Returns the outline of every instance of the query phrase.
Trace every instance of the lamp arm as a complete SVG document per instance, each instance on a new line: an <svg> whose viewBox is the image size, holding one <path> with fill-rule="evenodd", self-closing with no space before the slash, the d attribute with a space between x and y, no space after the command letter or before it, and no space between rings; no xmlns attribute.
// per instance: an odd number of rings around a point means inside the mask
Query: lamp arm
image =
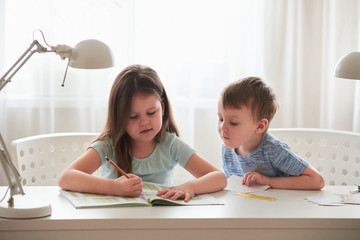
<svg viewBox="0 0 360 240"><path fill-rule="evenodd" d="M9 188L10 188L10 197L8 201L9 207L12 207L14 203L13 202L13 195L20 194L24 195L25 194L22 187L20 180L20 175L13 163L10 157L10 155L7 149L4 141L0 132L0 148L1 146L0 150L0 161L4 170L5 175L7 179Z"/></svg>
<svg viewBox="0 0 360 240"><path fill-rule="evenodd" d="M29 47L11 67L1 78L0 81L0 91L3 89L6 84L10 82L12 78L18 71L29 59L33 54L37 52L40 53L49 52L49 50L41 45L37 40L34 40ZM37 49L32 50L36 45ZM10 75L9 76L9 77L6 76Z"/></svg>
<svg viewBox="0 0 360 240"><path fill-rule="evenodd" d="M20 175L13 163L0 132L0 161L4 170L5 175L7 179L10 190L10 197L8 201L9 208L14 205L13 199L13 195L20 194L24 195L25 194L22 187L20 180ZM41 45L37 40L33 40L33 41L23 54L20 57L10 68L0 79L0 92L4 88L7 83L11 82L12 77L16 74L21 67L28 61L33 54L37 52L40 53L49 52L49 50Z"/></svg>

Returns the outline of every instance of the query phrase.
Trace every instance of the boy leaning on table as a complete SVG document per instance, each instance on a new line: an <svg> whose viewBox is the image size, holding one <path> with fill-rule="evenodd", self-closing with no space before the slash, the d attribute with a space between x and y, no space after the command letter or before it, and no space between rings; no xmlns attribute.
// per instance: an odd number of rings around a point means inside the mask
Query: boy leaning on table
<svg viewBox="0 0 360 240"><path fill-rule="evenodd" d="M224 172L228 178L232 175L243 176L243 180L242 184L249 186L253 183L268 185L272 188L287 189L312 189L317 190L324 187L324 180L320 173L315 170L309 163L291 151L290 147L287 144L280 141L270 134L267 130L271 121L275 114L278 107L277 101L275 95L272 90L261 78L253 77L248 77L231 83L223 89L218 105L218 131L223 142L222 151L222 157Z"/></svg>

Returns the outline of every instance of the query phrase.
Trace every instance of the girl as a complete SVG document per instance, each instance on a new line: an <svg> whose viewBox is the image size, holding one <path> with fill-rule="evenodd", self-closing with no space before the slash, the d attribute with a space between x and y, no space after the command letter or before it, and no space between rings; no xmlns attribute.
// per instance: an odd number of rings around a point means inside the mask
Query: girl
<svg viewBox="0 0 360 240"><path fill-rule="evenodd" d="M198 155L180 139L177 127L174 121L169 101L164 88L156 72L149 67L138 65L131 65L123 70L116 78L111 90L109 100L107 121L105 127L98 138L92 144L87 151L67 168L59 180L59 185L62 189L83 192L87 192L112 195L138 197L142 191L142 181L152 182L170 186L172 174L175 166L179 164L197 178L181 185L172 187L159 191L157 195L174 200L180 198L187 202L196 194L208 193L220 190L226 187L227 181L224 174ZM122 176L105 160L106 155L113 160L120 168L129 173L129 178ZM97 177L92 175L99 167L102 178Z"/></svg>

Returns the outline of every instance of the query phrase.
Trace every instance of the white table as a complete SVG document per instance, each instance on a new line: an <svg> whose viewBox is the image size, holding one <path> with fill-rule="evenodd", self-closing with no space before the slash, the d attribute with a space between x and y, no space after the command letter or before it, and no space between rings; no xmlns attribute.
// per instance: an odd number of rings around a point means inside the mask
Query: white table
<svg viewBox="0 0 360 240"><path fill-rule="evenodd" d="M346 193L355 187L326 186L322 191L268 190L261 195L278 198L278 201L268 201L239 196L227 191L222 191L212 194L226 204L224 205L202 206L181 206L131 207L76 209L60 194L58 187L25 187L25 192L47 199L52 203L52 215L46 218L27 220L13 220L0 218L0 240L15 239L82 239L202 239L293 239L360 239L360 205L335 206L322 206L306 201L304 197L316 194ZM0 197L5 191L5 187L0 187Z"/></svg>

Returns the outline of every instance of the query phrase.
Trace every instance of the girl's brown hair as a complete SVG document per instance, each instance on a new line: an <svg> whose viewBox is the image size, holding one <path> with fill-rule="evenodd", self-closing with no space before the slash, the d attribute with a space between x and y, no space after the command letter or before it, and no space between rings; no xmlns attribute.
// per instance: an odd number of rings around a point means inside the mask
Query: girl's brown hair
<svg viewBox="0 0 360 240"><path fill-rule="evenodd" d="M231 83L225 87L221 94L221 98L222 102L224 108L230 107L239 109L241 106L245 106L251 109L255 120L259 120L265 118L270 122L273 118L278 108L278 103L275 95L271 88L260 78L256 77L248 77Z"/></svg>
<svg viewBox="0 0 360 240"><path fill-rule="evenodd" d="M163 121L161 129L155 138L156 142L160 142L163 136L166 131L173 133L179 136L179 132L174 120L170 103L163 85L157 73L149 67L141 65L130 65L118 74L113 84L110 94L108 106L108 113L106 125L100 135L95 141L109 139L113 141L113 145L118 164L125 172L132 172L131 141L130 136L126 133L126 128L129 118L131 105L134 95L140 92L146 94L153 94L157 96L159 100L163 103L164 109Z"/></svg>

